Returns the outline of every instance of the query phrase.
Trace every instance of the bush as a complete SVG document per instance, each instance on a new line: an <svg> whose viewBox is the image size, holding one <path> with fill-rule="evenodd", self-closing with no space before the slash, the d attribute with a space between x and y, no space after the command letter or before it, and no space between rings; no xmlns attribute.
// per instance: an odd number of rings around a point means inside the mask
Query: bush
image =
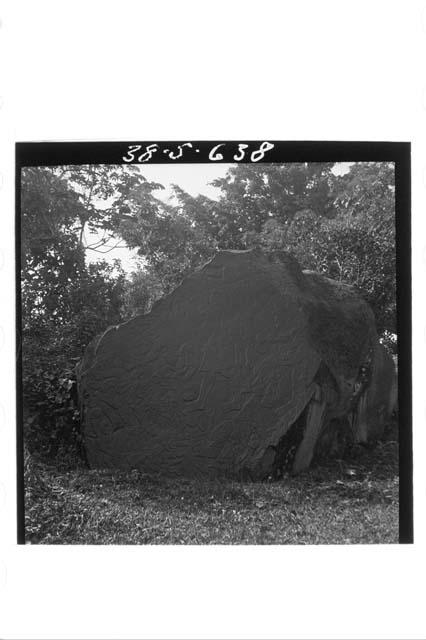
<svg viewBox="0 0 426 640"><path fill-rule="evenodd" d="M79 403L77 391L76 366L81 358L88 343L110 324L106 319L84 310L72 320L61 326L43 320L26 328L23 334L22 369L24 416L24 435L29 451L48 458L61 457L84 460L85 456L82 441Z"/></svg>
<svg viewBox="0 0 426 640"><path fill-rule="evenodd" d="M24 433L25 441L30 452L36 451L44 456L55 457L58 453L60 447L79 456L83 455L81 444L80 419L80 413L77 399L75 370L69 369L62 369L53 363L49 370L40 365L30 368L25 368L23 372L24 420Z"/></svg>

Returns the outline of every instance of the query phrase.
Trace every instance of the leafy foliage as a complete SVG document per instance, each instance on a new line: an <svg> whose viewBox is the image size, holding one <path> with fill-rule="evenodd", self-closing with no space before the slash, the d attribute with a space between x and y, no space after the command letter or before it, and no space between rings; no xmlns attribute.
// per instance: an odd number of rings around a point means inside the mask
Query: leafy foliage
<svg viewBox="0 0 426 640"><path fill-rule="evenodd" d="M136 271L132 272L127 279L124 284L122 299L122 318L127 320L139 314L144 314L150 311L154 302L162 297L165 293L162 281L153 271L148 271L139 267Z"/></svg>
<svg viewBox="0 0 426 640"><path fill-rule="evenodd" d="M22 345L24 406L27 419L25 423L27 443L30 448L38 448L51 456L58 452L58 442L70 446L75 445L80 453L80 427L76 385L75 366L92 338L108 326L120 321L122 279L112 275L113 267L105 264L90 264L75 285L69 284L66 291L57 290L57 308L62 310L60 317L50 313L23 313ZM50 290L48 300L50 305L55 306L54 297ZM63 302L65 298L67 303L65 314Z"/></svg>
<svg viewBox="0 0 426 640"><path fill-rule="evenodd" d="M80 181L74 185L66 177L66 169L24 169L22 176L22 276L21 280L22 300L22 335L23 393L26 440L29 448L51 455L57 453L59 446L68 446L80 452L79 414L76 390L75 365L89 341L99 332L111 324L119 321L124 274L118 264L112 266L104 262L88 264L85 259L84 226L99 218L99 210L91 206L86 194L79 193L84 178L94 180L93 175L81 172ZM89 190L99 195L99 188L89 181ZM71 170L70 175L76 179L76 170ZM107 189L103 195L108 198L111 192Z"/></svg>
<svg viewBox="0 0 426 640"><path fill-rule="evenodd" d="M167 293L172 289L189 273L213 255L215 247L210 236L202 226L197 225L192 215L194 211L191 206L187 212L185 207L167 205L153 196L152 190L161 186L155 183L143 183L142 188L133 192L127 201L127 212L126 219L117 227L117 232L125 241L130 248L136 248L139 254L144 260L144 271L151 274L151 278L161 280L162 292ZM181 192L183 200L187 195Z"/></svg>
<svg viewBox="0 0 426 640"><path fill-rule="evenodd" d="M329 215L333 201L333 175L331 171L333 163L290 163L289 164L240 164L230 169L226 177L213 182L223 193L221 203L226 202L229 220L236 237L231 233L227 233L227 242L234 242L247 232L260 233L265 224L271 216L282 223L291 221L298 212L309 208L317 215Z"/></svg>

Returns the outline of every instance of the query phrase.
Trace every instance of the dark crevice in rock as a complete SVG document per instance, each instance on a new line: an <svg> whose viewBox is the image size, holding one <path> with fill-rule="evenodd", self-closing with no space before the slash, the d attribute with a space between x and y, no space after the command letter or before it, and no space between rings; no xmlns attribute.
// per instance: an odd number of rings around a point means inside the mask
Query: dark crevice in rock
<svg viewBox="0 0 426 640"><path fill-rule="evenodd" d="M272 479L280 479L285 472L291 471L296 453L299 446L303 439L306 424L306 420L309 404L308 404L296 420L280 439L275 447L275 458L273 463L272 474Z"/></svg>

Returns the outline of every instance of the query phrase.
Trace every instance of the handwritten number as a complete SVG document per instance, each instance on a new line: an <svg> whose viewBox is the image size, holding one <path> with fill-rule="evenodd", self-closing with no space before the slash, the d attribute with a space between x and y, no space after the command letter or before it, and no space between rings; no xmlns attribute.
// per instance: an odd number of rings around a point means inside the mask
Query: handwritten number
<svg viewBox="0 0 426 640"><path fill-rule="evenodd" d="M150 161L155 153L159 151L160 145L156 143L145 147L145 151L136 159L136 154L142 149L142 145L129 145L127 154L121 158L125 163L137 162L141 163ZM274 144L264 141L257 150L252 152L250 158L251 162L257 162L263 159L266 152L274 148ZM182 158L184 151L184 147L192 148L194 144L187 142L177 146L177 151L171 151L168 149L164 149L164 153L167 153L170 160L176 160ZM208 157L210 161L214 162L223 160L225 156L218 150L226 144L220 143L213 147L210 152ZM233 157L234 161L239 162L245 158L249 145L243 143L239 143L237 152Z"/></svg>
<svg viewBox="0 0 426 640"><path fill-rule="evenodd" d="M265 141L261 144L259 149L251 153L251 160L252 162L256 162L262 159L267 151L271 150L274 146L273 144Z"/></svg>
<svg viewBox="0 0 426 640"><path fill-rule="evenodd" d="M133 162L135 159L135 153L139 151L142 147L141 145L130 145L128 150L127 153L130 157L126 158L124 155L122 159L125 162Z"/></svg>
<svg viewBox="0 0 426 640"><path fill-rule="evenodd" d="M236 161L240 161L244 158L245 152L244 150L248 148L248 145L246 144L241 144L241 142L238 146L238 152L240 153L239 157L238 155L234 155L234 160Z"/></svg>
<svg viewBox="0 0 426 640"><path fill-rule="evenodd" d="M178 155L174 155L173 152L170 152L168 157L174 160L180 158L183 154L183 147L187 146L192 148L192 143L183 143L182 145L178 145L179 152Z"/></svg>
<svg viewBox="0 0 426 640"><path fill-rule="evenodd" d="M209 160L214 161L218 161L223 160L223 156L221 153L217 153L217 151L221 146L225 146L225 142L217 145L213 148L212 149L209 154Z"/></svg>
<svg viewBox="0 0 426 640"><path fill-rule="evenodd" d="M145 153L141 154L138 159L138 162L145 162L149 161L152 157L153 153L157 151L159 147L159 145L157 144L147 145Z"/></svg>

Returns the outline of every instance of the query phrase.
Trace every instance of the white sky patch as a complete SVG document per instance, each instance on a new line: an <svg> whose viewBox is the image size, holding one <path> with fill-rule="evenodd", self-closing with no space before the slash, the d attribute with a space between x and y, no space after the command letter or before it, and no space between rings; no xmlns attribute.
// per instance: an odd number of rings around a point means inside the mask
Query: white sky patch
<svg viewBox="0 0 426 640"><path fill-rule="evenodd" d="M332 171L336 176L340 176L344 175L349 172L350 168L354 163L352 162L339 162L341 163L336 163L332 169Z"/></svg>
<svg viewBox="0 0 426 640"><path fill-rule="evenodd" d="M233 165L228 163L215 164L209 163L201 163L199 164L158 164L140 165L141 174L150 182L157 182L163 185L166 189L153 192L156 197L167 203L172 195L172 190L171 185L176 184L191 195L194 196L201 194L214 200L218 200L220 195L220 189L212 186L209 183L217 178L224 178L227 172Z"/></svg>

